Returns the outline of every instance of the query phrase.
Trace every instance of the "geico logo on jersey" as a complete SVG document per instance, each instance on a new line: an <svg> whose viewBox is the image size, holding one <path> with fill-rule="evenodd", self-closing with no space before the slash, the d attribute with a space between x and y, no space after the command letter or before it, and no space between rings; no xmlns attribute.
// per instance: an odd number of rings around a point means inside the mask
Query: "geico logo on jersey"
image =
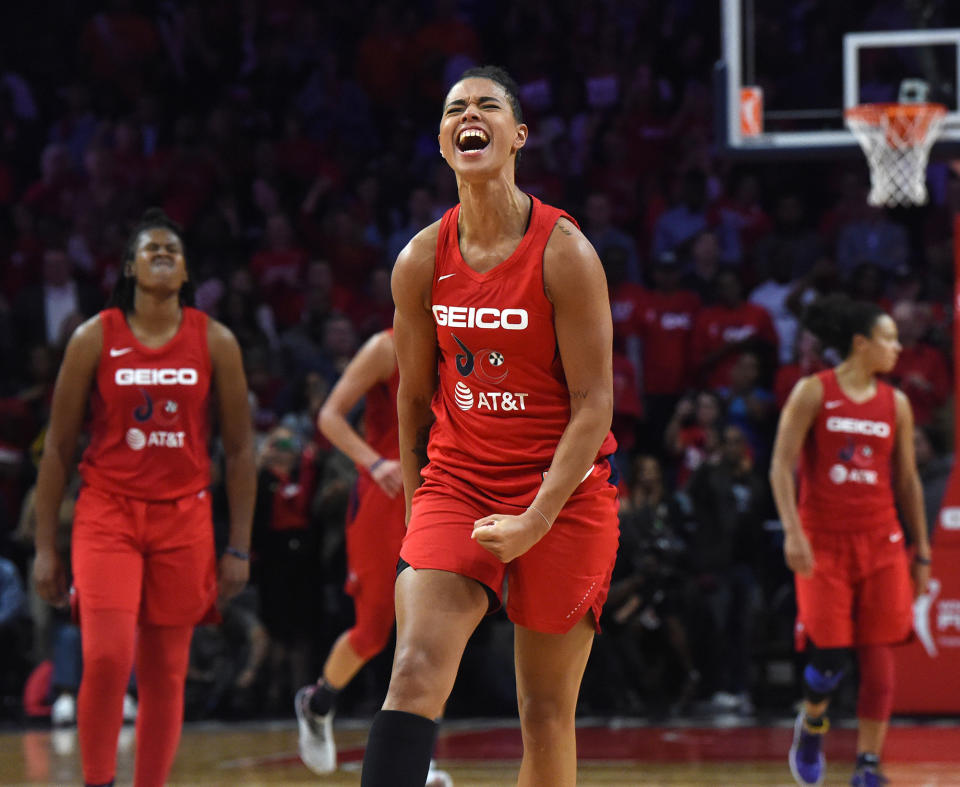
<svg viewBox="0 0 960 787"><path fill-rule="evenodd" d="M135 428L129 428L126 434L126 443L131 449L138 451L148 446L179 448L184 448L185 432L151 431L148 436L142 430Z"/></svg>
<svg viewBox="0 0 960 787"><path fill-rule="evenodd" d="M172 368L118 368L115 373L115 383L120 386L139 385L198 385L198 372L192 368L182 368L178 369Z"/></svg>
<svg viewBox="0 0 960 787"><path fill-rule="evenodd" d="M855 483L874 485L878 484L878 475L877 471L857 468L848 468L844 465L840 464L834 464L829 471L829 477L834 484Z"/></svg>
<svg viewBox="0 0 960 787"><path fill-rule="evenodd" d="M506 330L525 330L528 326L528 312L524 309L507 309L447 306L438 304L431 307L438 325L456 328L466 327L470 328L493 329L502 328Z"/></svg>
<svg viewBox="0 0 960 787"><path fill-rule="evenodd" d="M461 381L455 385L454 399L458 407L463 411L468 411L476 407L477 410L487 410L495 412L525 411L525 402L529 393L490 392L474 392L465 384Z"/></svg>
<svg viewBox="0 0 960 787"><path fill-rule="evenodd" d="M891 433L891 427L887 422L863 420L852 418L835 416L828 418L826 425L827 430L831 432L872 436L883 438L888 437Z"/></svg>

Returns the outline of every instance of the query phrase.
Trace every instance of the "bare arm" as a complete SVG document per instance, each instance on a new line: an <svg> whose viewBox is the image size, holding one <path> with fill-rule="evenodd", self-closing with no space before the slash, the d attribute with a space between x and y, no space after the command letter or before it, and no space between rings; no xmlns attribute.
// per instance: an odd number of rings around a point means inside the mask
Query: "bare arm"
<svg viewBox="0 0 960 787"><path fill-rule="evenodd" d="M34 578L39 596L56 606L67 601L66 578L56 553L55 542L62 496L74 462L78 438L83 424L90 392L102 348L103 334L99 316L95 316L78 327L68 343L54 389L49 427L46 434L36 487L36 529L35 534L36 560L34 568Z"/></svg>
<svg viewBox="0 0 960 787"><path fill-rule="evenodd" d="M912 410L906 395L898 389L895 393L896 415L896 428L894 450L894 490L907 529L914 544L915 556L911 570L917 595L926 592L930 574L929 562L931 553L924 506L922 486L916 464L914 448L914 428Z"/></svg>
<svg viewBox="0 0 960 787"><path fill-rule="evenodd" d="M544 281L548 297L554 306L557 341L569 393L571 409L570 419L560 439L548 472L532 504L552 523L595 460L600 447L610 428L613 414L612 322L605 276L598 256L584 236L568 220L560 219L544 252Z"/></svg>
<svg viewBox="0 0 960 787"><path fill-rule="evenodd" d="M399 463L393 460L386 460L356 431L347 419L348 414L362 397L373 387L390 379L397 366L396 353L392 335L385 330L372 336L360 349L347 366L330 393L319 413L318 424L321 431L331 442L359 466L365 468L388 496L393 497L402 490L402 477Z"/></svg>
<svg viewBox="0 0 960 787"><path fill-rule="evenodd" d="M801 379L793 389L782 411L774 444L769 477L775 503L783 526L785 538L784 550L787 564L794 571L807 577L812 573L814 562L809 543L803 532L797 506L797 495L794 474L803 444L821 405L824 389L818 378L812 376Z"/></svg>
<svg viewBox="0 0 960 787"><path fill-rule="evenodd" d="M611 426L613 407L612 359L612 321L605 277L599 258L585 237L568 220L560 219L549 240L544 255L544 282L547 295L553 304L555 331L570 398L571 411L570 418L560 438L549 469L539 490L527 511L519 516L492 515L476 521L473 537L505 563L524 553L547 533L566 502L590 469Z"/></svg>
<svg viewBox="0 0 960 787"><path fill-rule="evenodd" d="M420 472L427 462L426 450L429 434L434 418L431 408L431 401L437 385L437 362L438 352L436 330L430 304L438 224L434 224L417 234L399 255L392 274L392 290L396 308L394 319L394 339L400 374L398 394L399 439L400 457L406 503L406 516L409 521L412 496L422 482Z"/></svg>
<svg viewBox="0 0 960 787"><path fill-rule="evenodd" d="M217 400L221 436L225 453L225 481L230 514L229 547L244 554L249 552L256 487L256 474L253 447L252 425L247 395L248 390L239 346L231 331L217 321L210 320L208 326L208 342L213 368L213 378ZM221 558L219 569L220 598L223 602L240 592L249 577L249 562L228 553Z"/></svg>

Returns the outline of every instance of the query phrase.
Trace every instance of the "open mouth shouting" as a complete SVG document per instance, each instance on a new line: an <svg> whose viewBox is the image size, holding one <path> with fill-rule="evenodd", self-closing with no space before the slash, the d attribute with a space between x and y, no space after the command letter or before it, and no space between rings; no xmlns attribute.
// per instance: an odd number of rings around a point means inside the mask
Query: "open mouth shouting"
<svg viewBox="0 0 960 787"><path fill-rule="evenodd" d="M475 127L468 127L461 130L456 139L456 147L462 154L473 157L480 154L490 143L490 139L487 133L482 129Z"/></svg>

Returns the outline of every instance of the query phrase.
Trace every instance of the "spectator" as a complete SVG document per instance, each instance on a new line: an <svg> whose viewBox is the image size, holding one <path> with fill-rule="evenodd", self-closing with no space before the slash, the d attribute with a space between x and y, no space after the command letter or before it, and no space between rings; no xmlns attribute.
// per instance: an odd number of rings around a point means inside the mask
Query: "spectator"
<svg viewBox="0 0 960 787"><path fill-rule="evenodd" d="M930 308L926 305L908 301L901 301L894 306L891 314L897 325L899 339L902 349L896 364L890 376L891 381L909 397L916 425L927 426L933 421L938 409L946 403L951 389L951 381L947 360L941 350L924 340L930 319Z"/></svg>
<svg viewBox="0 0 960 787"><path fill-rule="evenodd" d="M722 401L714 391L701 391L696 394L683 397L678 403L664 433L666 453L677 465L675 475L675 486L679 489L685 486L691 474L705 461L711 458L719 447L723 413Z"/></svg>
<svg viewBox="0 0 960 787"><path fill-rule="evenodd" d="M698 314L694 330L692 353L699 381L712 388L730 385L730 371L740 353L751 350L759 354L765 369L772 368L771 362L776 356L778 340L771 318L764 307L742 300L742 286L736 273L726 269L717 278L717 305L704 307Z"/></svg>
<svg viewBox="0 0 960 787"><path fill-rule="evenodd" d="M715 460L701 464L690 479L686 490L692 504L696 528L691 537L690 563L704 601L711 614L712 632L709 660L703 660L701 667L706 688L713 691L713 701L720 709L751 713L753 708L749 690L749 677L752 629L760 604L756 573L756 565L761 524L769 509L766 484L751 460L745 434L739 427L731 425L724 428L720 452Z"/></svg>
<svg viewBox="0 0 960 787"><path fill-rule="evenodd" d="M749 295L749 301L763 307L773 321L778 337L778 363L788 363L793 359L796 336L799 326L799 318L790 307L790 297L796 286L793 270L793 261L787 246L772 255L771 260L772 264L763 281Z"/></svg>
<svg viewBox="0 0 960 787"><path fill-rule="evenodd" d="M779 196L775 213L773 231L759 241L756 251L758 268L762 271L772 271L771 257L775 253L779 255L788 254L793 261L794 275L802 276L808 273L822 253L823 245L819 237L807 224L804 203L797 193L787 192Z"/></svg>
<svg viewBox="0 0 960 787"><path fill-rule="evenodd" d="M78 282L73 273L71 260L63 248L53 247L44 252L42 266L42 284L26 288L17 299L15 306L15 322L19 342L23 348L39 344L47 344L63 348L70 333L64 333L64 325L68 317L77 313L87 318L103 306L103 299L99 291L83 282Z"/></svg>
<svg viewBox="0 0 960 787"><path fill-rule="evenodd" d="M585 212L584 232L602 260L606 260L609 250L616 247L622 249L626 255L626 281L638 285L641 281L637 249L632 238L612 223L612 214L610 197L607 193L595 192L587 196Z"/></svg>
<svg viewBox="0 0 960 787"><path fill-rule="evenodd" d="M895 223L888 218L882 208L869 206L864 199L859 217L841 229L837 242L836 259L841 273L851 273L856 266L864 262L874 263L884 273L891 273L899 267L907 263L909 249L907 233L903 226Z"/></svg>
<svg viewBox="0 0 960 787"><path fill-rule="evenodd" d="M707 227L707 203L706 176L701 170L689 170L683 177L679 204L662 214L655 225L652 254L655 258L665 251L677 251L679 246Z"/></svg>
<svg viewBox="0 0 960 787"><path fill-rule="evenodd" d="M665 252L655 260L651 275L654 287L645 293L634 316L636 329L642 340L642 374L648 445L658 446L662 445L663 432L681 395L694 381L694 371L691 359L691 342L696 318L700 308L700 299L694 291L680 288L681 266L673 252Z"/></svg>
<svg viewBox="0 0 960 787"><path fill-rule="evenodd" d="M923 499L929 538L932 539L939 523L939 514L954 460L953 454L946 454L940 446L941 441L940 436L934 429L919 424L914 431L914 448L918 470L923 487Z"/></svg>

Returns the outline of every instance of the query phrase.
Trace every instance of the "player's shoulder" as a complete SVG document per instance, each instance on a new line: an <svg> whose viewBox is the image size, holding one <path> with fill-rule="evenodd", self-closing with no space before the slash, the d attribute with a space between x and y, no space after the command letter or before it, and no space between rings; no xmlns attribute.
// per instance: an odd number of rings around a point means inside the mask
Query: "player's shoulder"
<svg viewBox="0 0 960 787"><path fill-rule="evenodd" d="M207 316L206 328L207 344L211 359L215 362L225 353L235 352L239 351L239 343L231 329L213 317Z"/></svg>
<svg viewBox="0 0 960 787"><path fill-rule="evenodd" d="M791 402L796 405L819 408L822 402L824 393L824 386L822 376L818 373L802 376L796 383L790 395Z"/></svg>
<svg viewBox="0 0 960 787"><path fill-rule="evenodd" d="M605 275L598 255L590 242L579 228L570 220L562 216L557 219L543 252L543 268L544 282L549 296L554 295L565 289L583 293L593 286L606 285Z"/></svg>
<svg viewBox="0 0 960 787"><path fill-rule="evenodd" d="M441 221L436 221L419 232L411 239L399 254L393 269L391 280L395 300L398 304L407 301L406 295L412 295L418 300L428 300L427 295L432 284L436 266L437 245Z"/></svg>
<svg viewBox="0 0 960 787"><path fill-rule="evenodd" d="M74 348L74 351L94 352L98 353L102 350L104 329L100 312L87 319L74 329L68 342L68 348Z"/></svg>
<svg viewBox="0 0 960 787"><path fill-rule="evenodd" d="M425 268L429 268L431 273L435 262L441 221L438 220L419 231L407 244L401 251L395 263L394 269L395 273L398 268L403 272L420 271Z"/></svg>

